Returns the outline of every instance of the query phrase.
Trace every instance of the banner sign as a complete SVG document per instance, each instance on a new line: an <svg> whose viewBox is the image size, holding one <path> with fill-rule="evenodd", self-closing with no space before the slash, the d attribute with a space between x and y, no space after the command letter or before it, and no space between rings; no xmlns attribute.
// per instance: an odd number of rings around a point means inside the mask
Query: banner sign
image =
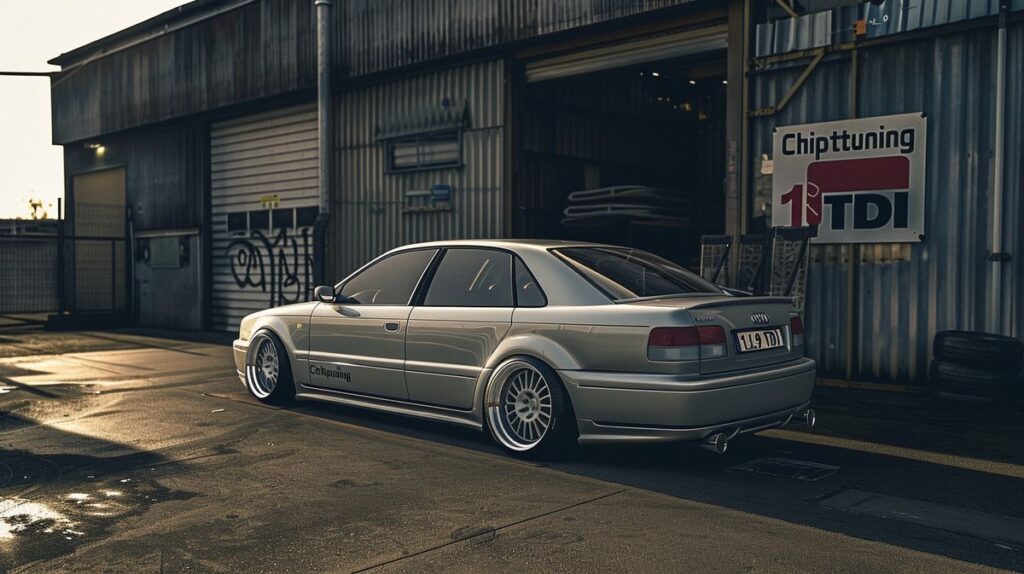
<svg viewBox="0 0 1024 574"><path fill-rule="evenodd" d="M776 128L773 138L773 185L772 226L779 227L818 226L818 234L812 243L901 243L922 241L924 230L926 138L927 121L923 113L906 114Z"/></svg>

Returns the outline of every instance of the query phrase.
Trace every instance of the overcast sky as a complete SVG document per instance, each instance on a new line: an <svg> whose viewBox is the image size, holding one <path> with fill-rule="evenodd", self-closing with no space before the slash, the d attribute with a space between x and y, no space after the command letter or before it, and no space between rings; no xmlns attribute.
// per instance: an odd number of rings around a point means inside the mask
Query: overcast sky
<svg viewBox="0 0 1024 574"><path fill-rule="evenodd" d="M49 59L187 2L183 0L0 0L0 71L48 71L58 69L45 63ZM49 79L44 77L25 78L0 76L0 218L30 216L28 203L31 198L42 199L50 208L51 217L55 216L56 198L63 196L62 148L51 145Z"/></svg>

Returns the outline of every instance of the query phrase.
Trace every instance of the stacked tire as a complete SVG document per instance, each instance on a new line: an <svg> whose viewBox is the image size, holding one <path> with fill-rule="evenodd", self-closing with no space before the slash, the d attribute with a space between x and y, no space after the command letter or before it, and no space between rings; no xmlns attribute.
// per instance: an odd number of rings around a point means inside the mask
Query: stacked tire
<svg viewBox="0 0 1024 574"><path fill-rule="evenodd" d="M1015 338L992 334L966 331L941 331L934 338L934 358L930 367L930 377L932 384L938 391L951 394L987 397L995 401L1020 401L1022 396L1022 361L1024 357L1024 343Z"/></svg>

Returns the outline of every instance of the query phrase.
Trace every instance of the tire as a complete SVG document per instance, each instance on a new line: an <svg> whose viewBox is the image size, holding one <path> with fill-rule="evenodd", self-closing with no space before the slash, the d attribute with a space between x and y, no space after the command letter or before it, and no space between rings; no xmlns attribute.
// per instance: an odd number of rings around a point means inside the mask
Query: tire
<svg viewBox="0 0 1024 574"><path fill-rule="evenodd" d="M246 385L250 393L261 402L274 405L286 405L295 401L295 390L292 372L287 352L277 336L263 329L251 338L246 358L245 377Z"/></svg>
<svg viewBox="0 0 1024 574"><path fill-rule="evenodd" d="M1019 393L1020 382L1019 375L1015 372L997 372L936 360L931 363L930 376L933 384L937 390L950 393L988 397L998 400L1015 398Z"/></svg>
<svg viewBox="0 0 1024 574"><path fill-rule="evenodd" d="M942 362L956 364L996 372L1018 372L1024 355L1024 343L1015 338L992 334L966 331L941 331L935 337L933 347L935 359Z"/></svg>
<svg viewBox="0 0 1024 574"><path fill-rule="evenodd" d="M520 356L507 359L497 367L488 382L484 395L484 420L492 438L505 452L518 457L539 457L565 453L575 445L578 430L570 401L558 376L548 365L531 357Z"/></svg>

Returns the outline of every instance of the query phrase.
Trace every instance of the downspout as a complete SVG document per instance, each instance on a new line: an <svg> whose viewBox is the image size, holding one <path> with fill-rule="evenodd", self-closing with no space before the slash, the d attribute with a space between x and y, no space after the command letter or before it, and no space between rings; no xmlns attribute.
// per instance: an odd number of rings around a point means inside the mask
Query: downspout
<svg viewBox="0 0 1024 574"><path fill-rule="evenodd" d="M327 235L331 209L331 198L334 155L333 144L333 114L331 72L332 38L332 0L315 0L317 35L318 97L318 145L319 211L313 227L313 271L314 285L322 285L326 283Z"/></svg>
<svg viewBox="0 0 1024 574"><path fill-rule="evenodd" d="M1006 54L1006 42L1008 9L1008 0L1001 0L1000 5L999 20L997 37L995 113L995 133L993 170L994 174L992 209L992 245L990 259L992 266L990 314L991 333L1004 333L1004 321L1008 313L1003 313L1003 297L1002 292L1003 264L1010 259L1010 253L1003 253L1003 213L1005 128Z"/></svg>

